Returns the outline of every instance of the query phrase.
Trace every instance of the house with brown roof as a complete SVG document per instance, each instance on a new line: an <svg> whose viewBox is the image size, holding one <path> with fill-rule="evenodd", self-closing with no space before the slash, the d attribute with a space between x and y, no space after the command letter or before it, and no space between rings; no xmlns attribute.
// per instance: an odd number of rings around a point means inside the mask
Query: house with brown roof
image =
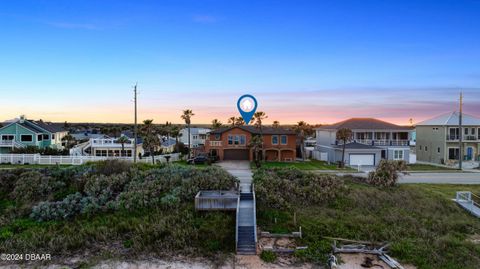
<svg viewBox="0 0 480 269"><path fill-rule="evenodd" d="M294 161L296 157L296 134L294 131L281 128L263 127L261 129L254 126L235 126L233 127L227 127L214 130L208 133L205 145L205 151L212 156L218 156L219 160L254 160L254 155L253 150L249 145L253 136L263 136L263 147L260 153L260 158L263 158L267 161Z"/></svg>
<svg viewBox="0 0 480 269"><path fill-rule="evenodd" d="M316 129L316 137L317 141L316 150L328 154L328 161L333 162L341 161L342 155L343 142L336 139L336 134L338 130L345 128L352 130L352 136L345 146L345 164L352 166L377 166L381 159L396 160L403 160L409 163L411 134L413 130L412 127L401 126L373 118L352 118L334 124L322 126Z"/></svg>

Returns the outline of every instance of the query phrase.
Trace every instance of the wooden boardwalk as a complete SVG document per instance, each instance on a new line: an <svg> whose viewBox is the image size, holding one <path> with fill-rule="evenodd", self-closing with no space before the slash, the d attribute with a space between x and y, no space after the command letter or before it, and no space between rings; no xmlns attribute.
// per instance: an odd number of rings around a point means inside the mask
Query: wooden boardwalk
<svg viewBox="0 0 480 269"><path fill-rule="evenodd" d="M461 192L457 192L456 197L456 199L454 199L455 202L470 213L478 218L480 218L480 204L479 204L474 200L475 198L480 200L480 197L477 196L467 191L463 191Z"/></svg>

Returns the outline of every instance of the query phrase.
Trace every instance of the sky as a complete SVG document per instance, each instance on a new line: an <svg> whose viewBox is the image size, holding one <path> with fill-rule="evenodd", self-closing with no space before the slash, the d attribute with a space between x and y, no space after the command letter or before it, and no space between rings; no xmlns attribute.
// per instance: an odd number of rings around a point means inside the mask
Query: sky
<svg viewBox="0 0 480 269"><path fill-rule="evenodd" d="M152 119L158 123L181 122L180 115L183 109L193 109L193 123L209 123L214 117L225 123L230 116L239 116L236 105L237 99L244 94L253 94L259 102L259 109L268 115L267 123L277 120L283 125L303 120L311 124L330 123L353 117L373 117L399 124L408 124L410 119L416 122L458 109L459 90L464 92L464 112L480 117L480 0L404 1L357 1L255 0L129 1L105 0L99 1L53 0L21 1L0 1L0 122L25 114L28 118L62 122L133 122L133 84L138 83L139 120Z"/></svg>

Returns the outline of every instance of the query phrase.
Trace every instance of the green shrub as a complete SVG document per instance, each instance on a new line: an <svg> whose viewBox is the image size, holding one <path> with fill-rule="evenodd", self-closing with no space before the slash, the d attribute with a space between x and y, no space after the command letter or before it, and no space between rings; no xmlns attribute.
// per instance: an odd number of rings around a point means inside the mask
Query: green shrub
<svg viewBox="0 0 480 269"><path fill-rule="evenodd" d="M402 161L381 160L378 166L375 171L370 172L366 181L367 183L375 186L384 187L390 187L394 186L397 182L399 175L397 174L401 171L406 171L407 167L406 162Z"/></svg>
<svg viewBox="0 0 480 269"><path fill-rule="evenodd" d="M50 200L53 198L52 194L56 191L64 187L65 187L65 183L61 181L56 181L53 177L47 176L38 171L28 171L20 174L15 184L11 197L13 199L18 203L28 205L33 203L37 201L41 201Z"/></svg>
<svg viewBox="0 0 480 269"><path fill-rule="evenodd" d="M257 198L260 204L265 207L282 209L290 208L294 205L310 205L327 203L333 201L345 188L343 180L335 176L327 175L321 175L303 171L293 168L275 168L271 169L259 169L254 176L255 189Z"/></svg>
<svg viewBox="0 0 480 269"><path fill-rule="evenodd" d="M262 251L260 258L264 261L268 263L272 263L276 261L277 257L277 256L274 252L270 251Z"/></svg>
<svg viewBox="0 0 480 269"><path fill-rule="evenodd" d="M108 176L110 175L124 173L129 171L133 164L131 162L127 162L122 160L117 160L113 159L115 160L109 160L101 161L93 163L94 173Z"/></svg>

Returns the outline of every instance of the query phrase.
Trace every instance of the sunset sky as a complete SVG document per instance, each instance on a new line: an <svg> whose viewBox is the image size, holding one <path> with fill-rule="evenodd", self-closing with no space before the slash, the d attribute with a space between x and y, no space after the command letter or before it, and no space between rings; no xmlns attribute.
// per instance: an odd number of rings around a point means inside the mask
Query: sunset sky
<svg viewBox="0 0 480 269"><path fill-rule="evenodd" d="M457 109L459 91L463 90L465 97L465 112L480 117L480 1L447 0L443 1L274 1L220 0L124 1L108 0L100 1L21 0L0 2L0 122L23 114L32 119L77 122L133 122L133 85L138 82L139 120L151 118L158 123L167 121L179 122L182 109L192 109L195 114L192 123L208 123L215 117L226 123L228 116L239 116L235 102L243 94L253 94L259 102L258 110L265 111L269 117L266 123L276 120L286 124L304 120L312 124L333 122L352 117L374 117L406 125L411 117L416 122Z"/></svg>

